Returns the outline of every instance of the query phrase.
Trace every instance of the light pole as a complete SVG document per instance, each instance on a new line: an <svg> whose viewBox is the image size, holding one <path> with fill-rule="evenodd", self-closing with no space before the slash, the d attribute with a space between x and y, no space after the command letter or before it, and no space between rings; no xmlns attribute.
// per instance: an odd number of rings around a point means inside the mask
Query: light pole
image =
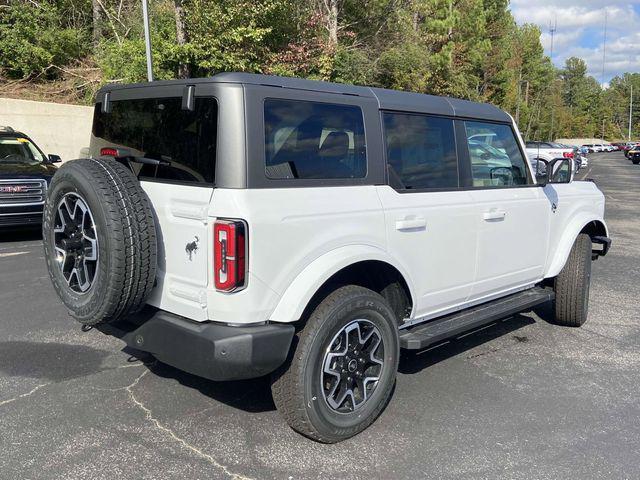
<svg viewBox="0 0 640 480"><path fill-rule="evenodd" d="M149 22L148 7L147 0L142 0L143 20L144 25L145 43L146 54L147 72L148 81L151 82L153 81L153 70L152 57L151 44Z"/></svg>
<svg viewBox="0 0 640 480"><path fill-rule="evenodd" d="M557 16L553 24L549 23L549 32L551 37L550 54L550 59L554 73L552 82L555 83L555 68L553 64L553 56L554 40L554 36L557 30ZM549 140L553 142L553 134L555 118L555 104L553 96L554 92L552 91L551 116L551 123L549 135Z"/></svg>
<svg viewBox="0 0 640 480"><path fill-rule="evenodd" d="M604 79L606 59L606 52L607 30L607 8L605 7L604 23L603 46L603 54L602 69L601 84L603 99L602 105L603 107L602 116L603 114L602 121L602 137L601 139L604 143L605 127L605 119L606 117L604 107Z"/></svg>
<svg viewBox="0 0 640 480"><path fill-rule="evenodd" d="M633 84L631 84L630 99L629 116L628 135L628 139L629 143L631 141L632 125L632 119L633 99Z"/></svg>

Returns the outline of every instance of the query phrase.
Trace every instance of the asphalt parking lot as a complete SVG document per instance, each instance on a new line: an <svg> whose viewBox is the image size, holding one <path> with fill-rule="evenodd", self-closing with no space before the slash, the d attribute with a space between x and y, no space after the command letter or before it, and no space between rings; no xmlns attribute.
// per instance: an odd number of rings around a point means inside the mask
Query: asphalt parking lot
<svg viewBox="0 0 640 480"><path fill-rule="evenodd" d="M123 350L123 342L94 331L85 333L68 317L49 284L38 232L0 233L0 479L52 479L177 478L201 479L404 478L615 479L640 477L640 199L640 169L617 153L591 155L589 168L579 175L594 178L606 195L608 224L615 244L607 257L594 262L589 322L579 330L553 326L544 321L545 309L517 316L428 351L402 357L395 394L388 408L370 429L339 445L320 445L293 433L275 410L266 379L227 383L209 382Z"/></svg>

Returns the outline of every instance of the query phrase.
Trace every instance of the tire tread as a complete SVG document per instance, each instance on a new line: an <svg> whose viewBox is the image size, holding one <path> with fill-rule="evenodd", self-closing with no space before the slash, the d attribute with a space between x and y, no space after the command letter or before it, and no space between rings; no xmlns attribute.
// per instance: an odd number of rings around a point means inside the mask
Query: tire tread
<svg viewBox="0 0 640 480"><path fill-rule="evenodd" d="M554 287L556 296L554 304L554 322L564 326L579 327L587 321L588 310L585 306L585 297L589 292L588 283L590 279L592 242L588 234L579 234L573 246L568 259L560 274L555 278Z"/></svg>

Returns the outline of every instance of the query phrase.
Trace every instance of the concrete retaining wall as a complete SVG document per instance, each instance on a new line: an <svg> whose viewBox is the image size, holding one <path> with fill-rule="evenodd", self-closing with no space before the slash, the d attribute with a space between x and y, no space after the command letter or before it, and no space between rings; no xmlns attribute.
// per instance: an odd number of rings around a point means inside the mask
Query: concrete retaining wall
<svg viewBox="0 0 640 480"><path fill-rule="evenodd" d="M80 149L89 145L93 113L92 107L12 99L0 98L0 125L4 126L8 125L26 134L33 139L40 148L47 154L59 154L63 160L77 159L80 155Z"/></svg>

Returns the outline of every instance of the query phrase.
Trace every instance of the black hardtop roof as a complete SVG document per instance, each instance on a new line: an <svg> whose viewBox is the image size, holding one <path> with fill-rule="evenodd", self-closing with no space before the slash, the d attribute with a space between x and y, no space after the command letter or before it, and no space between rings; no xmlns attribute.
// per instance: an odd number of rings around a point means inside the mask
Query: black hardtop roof
<svg viewBox="0 0 640 480"><path fill-rule="evenodd" d="M277 87L358 96L376 99L380 109L444 115L507 122L511 122L511 117L505 112L492 104L473 102L460 99L409 92L304 79L247 73L231 72L220 74L207 78L155 81L151 83L119 84L109 84L102 87L97 94L97 99L105 92L123 89L176 85L193 85L211 83L228 83Z"/></svg>

